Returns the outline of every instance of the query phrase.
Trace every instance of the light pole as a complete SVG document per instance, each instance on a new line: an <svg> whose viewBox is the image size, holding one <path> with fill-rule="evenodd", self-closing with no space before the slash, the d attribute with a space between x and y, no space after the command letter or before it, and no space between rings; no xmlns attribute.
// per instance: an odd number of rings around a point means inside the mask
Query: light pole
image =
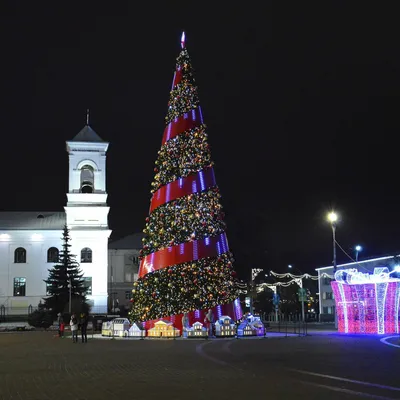
<svg viewBox="0 0 400 400"><path fill-rule="evenodd" d="M328 214L327 218L328 220L331 224L332 229L333 249L333 264L334 274L332 275L335 275L337 269L336 254L336 225L338 218L337 214L333 211ZM335 328L339 327L338 326L337 315L336 305L335 307Z"/></svg>
<svg viewBox="0 0 400 400"><path fill-rule="evenodd" d="M69 313L71 316L72 306L72 284L71 277L69 277L69 282L68 286L69 290Z"/></svg>
<svg viewBox="0 0 400 400"><path fill-rule="evenodd" d="M338 218L337 214L334 212L330 212L328 215L328 220L331 224L332 229L333 249L333 263L334 273L336 273L337 266L336 261L336 225Z"/></svg>
<svg viewBox="0 0 400 400"><path fill-rule="evenodd" d="M359 252L363 251L362 250L362 246L358 245L356 245L355 248L355 256L356 262L358 262L358 258Z"/></svg>
<svg viewBox="0 0 400 400"><path fill-rule="evenodd" d="M301 304L302 320L303 324L305 321L304 300L304 294L303 283L302 278L295 278L295 280L299 287L300 288L299 293L299 299ZM293 269L293 266L289 264L288 267L289 269ZM302 272L298 269L296 268L300 273L302 276Z"/></svg>
<svg viewBox="0 0 400 400"><path fill-rule="evenodd" d="M251 270L251 274L250 293L250 312L253 316L253 296L255 288L254 281L258 274L263 271L263 269L253 268Z"/></svg>

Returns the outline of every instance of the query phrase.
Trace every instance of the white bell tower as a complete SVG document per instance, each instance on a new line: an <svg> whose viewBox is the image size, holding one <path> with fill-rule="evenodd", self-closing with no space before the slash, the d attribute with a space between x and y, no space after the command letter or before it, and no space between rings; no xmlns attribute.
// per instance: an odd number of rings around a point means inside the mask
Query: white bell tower
<svg viewBox="0 0 400 400"><path fill-rule="evenodd" d="M71 140L66 142L67 151L69 155L69 186L67 196L67 204L65 208L67 224L70 230L71 238L71 252L76 255L88 286L92 286L88 296L94 313L102 313L107 312L107 288L108 239L111 233L108 226L108 218L109 208L107 204L106 179L106 154L109 144L103 141L88 124Z"/></svg>

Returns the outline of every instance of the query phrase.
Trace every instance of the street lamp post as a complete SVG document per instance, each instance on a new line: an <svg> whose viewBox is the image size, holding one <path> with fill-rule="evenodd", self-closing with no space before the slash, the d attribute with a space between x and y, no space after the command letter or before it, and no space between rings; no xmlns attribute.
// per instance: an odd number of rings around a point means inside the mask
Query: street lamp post
<svg viewBox="0 0 400 400"><path fill-rule="evenodd" d="M71 277L69 277L69 282L68 286L69 290L69 313L71 316L72 306L72 284Z"/></svg>
<svg viewBox="0 0 400 400"><path fill-rule="evenodd" d="M336 252L336 225L338 218L337 214L333 211L329 213L327 217L329 222L331 223L332 230L333 248L333 264L334 274L332 275L335 275L337 269ZM336 329L338 325L337 316L336 306L335 309L335 327Z"/></svg>
<svg viewBox="0 0 400 400"><path fill-rule="evenodd" d="M363 251L362 250L362 246L358 245L356 246L355 247L355 254L356 262L358 262L358 258L359 252Z"/></svg>
<svg viewBox="0 0 400 400"><path fill-rule="evenodd" d="M256 268L252 268L251 271L250 293L250 313L253 315L254 310L253 305L254 294L255 288L254 280L262 270L263 269Z"/></svg>
<svg viewBox="0 0 400 400"><path fill-rule="evenodd" d="M303 324L305 322L305 318L304 303L304 295L303 286L303 282L302 278L296 278L295 280L299 287L300 288L301 296L301 298L299 294L300 303L301 303L302 320ZM290 269L294 269L292 265L288 265L289 270ZM296 268L299 272L302 276L302 272L298 269Z"/></svg>

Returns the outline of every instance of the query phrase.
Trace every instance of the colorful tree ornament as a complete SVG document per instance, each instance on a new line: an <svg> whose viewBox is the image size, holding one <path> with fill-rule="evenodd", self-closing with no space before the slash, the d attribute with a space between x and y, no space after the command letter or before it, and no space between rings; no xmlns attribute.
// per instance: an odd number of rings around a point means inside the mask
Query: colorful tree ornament
<svg viewBox="0 0 400 400"><path fill-rule="evenodd" d="M132 308L129 317L136 322L146 322L146 328L150 329L158 318L169 318L176 326L180 327L182 315L187 312L191 324L202 319L209 308L214 308L216 318L222 315L228 315L236 320L242 316L236 283L235 273L232 268L233 258L228 246L224 216L220 202L220 194L216 183L206 131L203 119L193 72L183 33L181 40L181 51L178 57L169 101L163 138L154 169L155 175L151 190L152 196L149 213L144 230L145 235L140 257L139 277L132 292Z"/></svg>

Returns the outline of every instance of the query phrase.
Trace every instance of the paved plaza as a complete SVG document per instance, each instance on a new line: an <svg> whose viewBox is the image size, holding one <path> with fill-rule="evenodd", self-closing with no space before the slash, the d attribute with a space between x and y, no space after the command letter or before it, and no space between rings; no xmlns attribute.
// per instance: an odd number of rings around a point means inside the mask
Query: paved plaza
<svg viewBox="0 0 400 400"><path fill-rule="evenodd" d="M102 340L92 339L86 344L73 344L71 340L54 338L54 334L49 332L0 333L0 399L76 400L93 399L141 399L145 400L160 399L188 400L195 399L224 400L257 398L262 399L353 399L357 398L400 399L399 367L400 363L400 348L384 344L379 337L346 337L338 335L316 335L305 337L272 337L268 339L241 339L187 340L157 339L135 340ZM399 338L392 338L389 343L400 343Z"/></svg>

